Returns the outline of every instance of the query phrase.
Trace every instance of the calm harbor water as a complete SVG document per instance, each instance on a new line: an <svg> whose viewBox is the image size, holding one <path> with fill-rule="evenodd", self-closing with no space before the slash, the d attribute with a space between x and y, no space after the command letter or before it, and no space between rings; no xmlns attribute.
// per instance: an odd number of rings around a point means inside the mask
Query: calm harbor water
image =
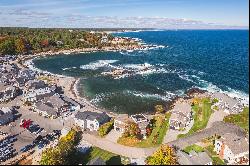
<svg viewBox="0 0 250 166"><path fill-rule="evenodd" d="M82 78L78 87L80 94L87 97L92 103L112 111L132 114L138 112L151 112L155 104L163 104L177 95L183 95L186 90L192 87L197 87L213 91L222 91L227 93L232 96L249 98L249 49L248 45L249 41L248 37L249 31L245 30L180 30L178 31L152 31L121 33L113 34L119 36L125 36L139 38L148 44L162 45L165 48L156 48L151 50L127 52L105 52L85 53L70 55L63 55L33 60L37 68L48 71L52 73L78 77ZM115 79L109 76L104 76L102 73L113 69L127 69L133 71L137 71L135 75L123 77L119 79ZM142 71L143 66L148 66L148 70Z"/></svg>

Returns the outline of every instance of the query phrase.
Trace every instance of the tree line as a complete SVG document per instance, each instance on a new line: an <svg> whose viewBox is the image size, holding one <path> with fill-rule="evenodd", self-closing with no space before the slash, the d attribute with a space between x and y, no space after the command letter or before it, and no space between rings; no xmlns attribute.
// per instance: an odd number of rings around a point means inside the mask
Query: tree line
<svg viewBox="0 0 250 166"><path fill-rule="evenodd" d="M25 54L36 53L46 51L58 51L63 49L84 48L89 48L96 47L100 48L104 46L110 46L110 43L101 42L104 35L108 37L108 40L112 40L113 36L109 34L101 33L91 33L91 32L79 29L38 29L32 28L34 29L28 28L0 28L0 55L14 55Z"/></svg>

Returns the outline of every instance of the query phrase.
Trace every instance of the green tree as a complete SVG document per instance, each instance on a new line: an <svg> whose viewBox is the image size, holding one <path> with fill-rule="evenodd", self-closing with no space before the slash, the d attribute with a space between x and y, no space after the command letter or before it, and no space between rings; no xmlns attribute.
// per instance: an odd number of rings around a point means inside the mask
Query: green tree
<svg viewBox="0 0 250 166"><path fill-rule="evenodd" d="M13 39L11 38L7 38L9 39L5 39L1 44L0 42L0 54L3 55L9 54L12 55L16 54L15 45L15 43Z"/></svg>
<svg viewBox="0 0 250 166"><path fill-rule="evenodd" d="M99 127L98 132L98 134L102 137L108 134L113 128L114 120L112 119L111 121L106 123Z"/></svg>
<svg viewBox="0 0 250 166"><path fill-rule="evenodd" d="M149 165L176 165L178 164L177 159L175 152L175 150L171 147L167 145L163 145L151 156L150 156L146 159L146 163Z"/></svg>

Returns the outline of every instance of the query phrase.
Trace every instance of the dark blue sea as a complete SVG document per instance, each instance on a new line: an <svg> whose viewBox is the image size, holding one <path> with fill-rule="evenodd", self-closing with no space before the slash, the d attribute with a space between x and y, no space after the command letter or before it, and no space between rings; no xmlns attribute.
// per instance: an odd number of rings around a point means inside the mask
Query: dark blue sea
<svg viewBox="0 0 250 166"><path fill-rule="evenodd" d="M114 34L116 36L123 36L137 38L148 44L153 44L159 46L153 49L141 51L106 52L85 53L70 55L62 55L34 60L34 63L37 68L57 74L78 77L82 78L78 87L80 94L88 98L92 103L111 111L127 113L131 114L141 112L150 112L156 104L164 104L173 98L178 95L183 95L186 90L193 87L197 87L211 91L220 91L236 97L249 98L249 43L249 30L181 30L175 31L169 30L167 31L149 31L118 33ZM124 75L123 77L115 79L111 76L103 75L103 72L108 72L114 69L127 69L137 71L132 75ZM140 70L147 66L147 71Z"/></svg>

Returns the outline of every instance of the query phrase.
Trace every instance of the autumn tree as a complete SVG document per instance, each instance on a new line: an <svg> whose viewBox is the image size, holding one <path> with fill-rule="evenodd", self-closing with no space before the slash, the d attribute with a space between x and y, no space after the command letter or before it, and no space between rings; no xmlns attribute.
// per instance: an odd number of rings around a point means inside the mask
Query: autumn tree
<svg viewBox="0 0 250 166"><path fill-rule="evenodd" d="M27 52L26 43L24 40L25 39L20 38L16 40L15 41L16 53L19 54L23 54Z"/></svg>
<svg viewBox="0 0 250 166"><path fill-rule="evenodd" d="M146 163L149 165L176 165L178 164L176 154L174 148L171 147L167 145L163 145L151 156L150 156L146 159Z"/></svg>
<svg viewBox="0 0 250 166"><path fill-rule="evenodd" d="M40 163L42 165L67 165L71 163L72 163L71 159L74 155L76 151L76 146L79 142L80 138L79 136L80 134L75 130L71 130L67 135L59 140L59 142L57 146L53 148L49 148L45 150L42 154L41 160Z"/></svg>
<svg viewBox="0 0 250 166"><path fill-rule="evenodd" d="M124 137L133 137L140 138L141 136L141 132L139 126L134 122L129 122L126 128L125 127L125 132L123 134Z"/></svg>

